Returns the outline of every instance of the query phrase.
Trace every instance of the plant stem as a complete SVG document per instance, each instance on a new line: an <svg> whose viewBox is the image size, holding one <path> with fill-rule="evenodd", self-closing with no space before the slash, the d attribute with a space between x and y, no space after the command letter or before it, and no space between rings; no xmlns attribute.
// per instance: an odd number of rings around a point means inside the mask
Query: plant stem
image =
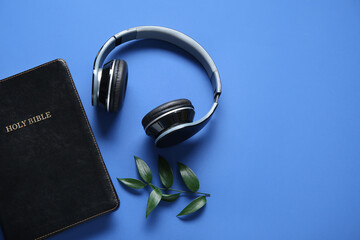
<svg viewBox="0 0 360 240"><path fill-rule="evenodd" d="M169 190L178 192L183 193L191 193L198 194L202 194L206 196L210 196L210 194L206 193L198 192L194 192L186 191L178 190L170 188L160 188L158 189L165 190Z"/></svg>

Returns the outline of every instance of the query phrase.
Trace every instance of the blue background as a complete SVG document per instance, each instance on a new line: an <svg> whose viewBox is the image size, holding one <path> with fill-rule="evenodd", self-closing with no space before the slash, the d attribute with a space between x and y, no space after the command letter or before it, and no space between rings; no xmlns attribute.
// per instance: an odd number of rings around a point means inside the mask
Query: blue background
<svg viewBox="0 0 360 240"><path fill-rule="evenodd" d="M360 4L359 0L323 1L140 1L2 1L0 3L0 37L0 79L4 78L54 59L63 57L68 64L122 205L116 212L100 217L59 234L51 239L300 239L360 239L360 18ZM175 47L156 41L141 41L118 48L109 57L126 59L129 65L129 81L125 104L119 114L110 114L91 106L91 81L93 61L99 49L108 38L119 31L139 25L159 25L174 28L194 38L208 51L216 63L222 78L223 92L216 114L206 128L189 141L169 149L156 149L151 139L145 135L140 122L143 116L154 107L170 100L184 97L190 99L196 108L196 120L207 112L212 102L212 91L204 70L192 57ZM149 190L129 191L116 181L116 177L138 177L133 157L137 155L148 162L154 174L154 184L160 184L157 174L157 153L166 157L175 169L177 160L185 163L195 171L200 180L200 191L212 193L205 208L198 213L183 219L174 216L192 199L184 196L172 204L163 203L145 220L145 210ZM177 173L174 187L185 188Z"/></svg>

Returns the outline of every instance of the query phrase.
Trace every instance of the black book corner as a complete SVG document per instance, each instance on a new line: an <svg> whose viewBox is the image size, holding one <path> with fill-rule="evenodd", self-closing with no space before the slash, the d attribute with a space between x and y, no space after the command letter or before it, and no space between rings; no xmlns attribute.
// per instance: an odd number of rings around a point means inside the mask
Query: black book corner
<svg viewBox="0 0 360 240"><path fill-rule="evenodd" d="M66 229L101 215L117 209L119 205L119 201L103 160L66 63L63 59L58 59L0 81L0 222L6 240L39 239L44 239Z"/></svg>

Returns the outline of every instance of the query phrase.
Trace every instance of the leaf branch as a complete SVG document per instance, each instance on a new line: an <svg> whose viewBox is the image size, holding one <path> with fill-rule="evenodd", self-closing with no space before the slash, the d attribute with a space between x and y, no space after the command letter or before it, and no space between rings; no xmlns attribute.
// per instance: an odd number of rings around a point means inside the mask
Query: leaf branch
<svg viewBox="0 0 360 240"><path fill-rule="evenodd" d="M197 194L199 194L209 197L212 195L208 193L199 192L195 192L185 191L169 188L160 188L158 189L165 190L169 190L181 193Z"/></svg>
<svg viewBox="0 0 360 240"><path fill-rule="evenodd" d="M158 160L158 169L160 181L165 188L161 188L151 183L152 181L152 173L149 167L144 160L134 156L138 172L143 181L131 178L117 178L119 182L130 188L139 189L149 186L152 190L148 199L146 211L146 219L152 211L157 207L160 201L172 202L178 199L181 194L193 194L204 195L198 197L188 204L177 216L187 215L197 211L203 207L206 203L206 197L210 197L209 193L198 192L200 184L198 179L193 170L184 164L178 162L178 168L181 176L185 184L190 191L179 190L171 188L173 181L173 173L171 168L167 161L163 157L159 155ZM172 194L164 194L163 191L173 191L178 193Z"/></svg>

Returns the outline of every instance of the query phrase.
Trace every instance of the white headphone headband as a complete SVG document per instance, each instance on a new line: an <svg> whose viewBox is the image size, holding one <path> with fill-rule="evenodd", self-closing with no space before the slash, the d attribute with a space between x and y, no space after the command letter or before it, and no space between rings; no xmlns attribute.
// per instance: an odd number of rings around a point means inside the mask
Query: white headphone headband
<svg viewBox="0 0 360 240"><path fill-rule="evenodd" d="M153 39L165 41L174 45L186 51L199 61L205 69L213 87L214 91L214 100L216 103L221 93L221 83L219 74L216 65L210 56L200 44L188 36L178 31L168 28L156 26L141 26L139 27L131 28L118 33L111 37L102 47L98 53L94 62L93 73L93 86L92 101L93 105L97 105L99 93L99 86L102 70L102 66L108 54L117 46L125 42L137 39Z"/></svg>

